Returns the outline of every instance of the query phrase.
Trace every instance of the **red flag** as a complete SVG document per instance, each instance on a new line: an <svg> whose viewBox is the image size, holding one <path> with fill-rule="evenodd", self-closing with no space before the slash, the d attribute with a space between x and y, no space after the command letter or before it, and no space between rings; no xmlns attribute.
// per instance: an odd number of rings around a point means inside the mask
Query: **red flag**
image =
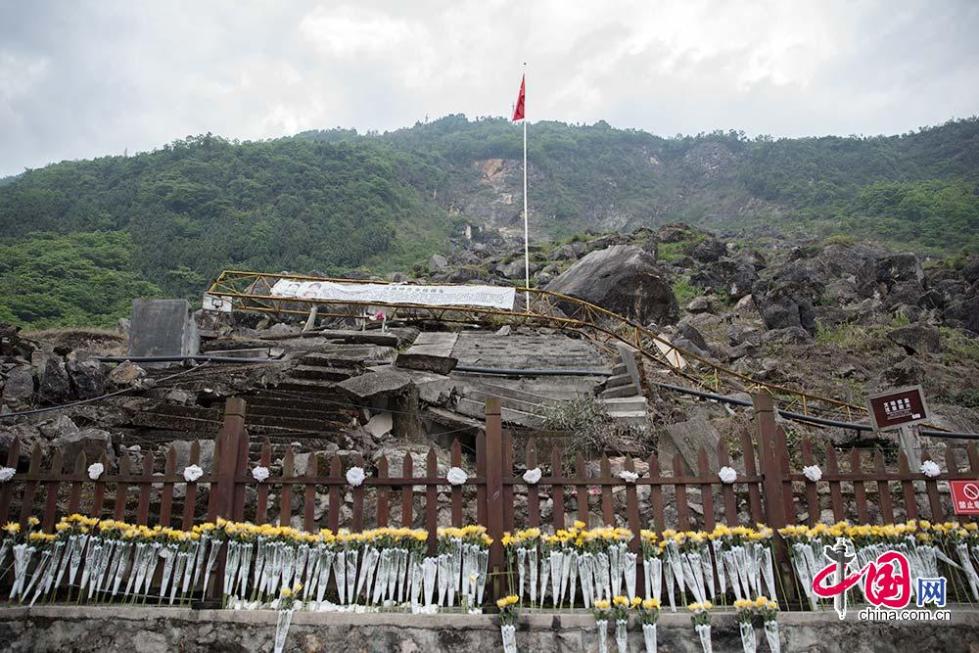
<svg viewBox="0 0 979 653"><path fill-rule="evenodd" d="M525 119L525 75L522 79L514 112L512 119L513 122Z"/></svg>

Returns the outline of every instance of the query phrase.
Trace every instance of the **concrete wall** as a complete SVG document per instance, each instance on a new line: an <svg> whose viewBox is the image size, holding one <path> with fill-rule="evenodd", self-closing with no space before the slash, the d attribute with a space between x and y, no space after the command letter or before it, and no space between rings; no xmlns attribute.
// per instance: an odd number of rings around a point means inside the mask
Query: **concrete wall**
<svg viewBox="0 0 979 653"><path fill-rule="evenodd" d="M169 608L93 607L58 606L0 609L0 650L18 653L60 651L103 653L219 653L272 652L276 615L273 611L222 611ZM349 614L296 612L286 645L286 652L325 653L499 653L502 649L498 627L492 617L463 615ZM914 652L979 653L979 611L953 612L951 622L858 623L853 610L846 622L839 622L834 613L789 613L780 617L782 650L787 653L867 653ZM598 650L593 620L589 614L523 615L517 636L521 653L578 653ZM660 653L701 653L701 648L686 614L663 614L659 628ZM730 613L714 617L713 645L715 653L734 653L742 650L736 623ZM635 625L630 634L629 653L643 653L641 634ZM759 628L759 653L766 653L769 649ZM615 652L614 641L610 633L609 648Z"/></svg>

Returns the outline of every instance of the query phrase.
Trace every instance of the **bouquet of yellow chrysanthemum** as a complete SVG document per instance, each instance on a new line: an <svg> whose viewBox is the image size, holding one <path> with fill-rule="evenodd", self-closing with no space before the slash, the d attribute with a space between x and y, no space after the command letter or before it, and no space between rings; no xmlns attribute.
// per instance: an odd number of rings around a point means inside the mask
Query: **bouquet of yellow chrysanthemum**
<svg viewBox="0 0 979 653"><path fill-rule="evenodd" d="M692 603L687 606L691 614L691 620L699 637L704 653L712 653L711 632L711 615L710 610L714 607L709 601Z"/></svg>
<svg viewBox="0 0 979 653"><path fill-rule="evenodd" d="M516 623L518 616L516 606L520 599L517 595L508 595L498 600L497 604L501 626L501 633L504 649L504 653L517 653L515 634L516 627Z"/></svg>

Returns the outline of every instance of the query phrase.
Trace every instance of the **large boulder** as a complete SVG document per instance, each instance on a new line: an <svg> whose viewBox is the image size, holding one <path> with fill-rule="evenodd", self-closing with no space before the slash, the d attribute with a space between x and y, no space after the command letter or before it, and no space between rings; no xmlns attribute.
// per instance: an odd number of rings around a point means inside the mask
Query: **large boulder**
<svg viewBox="0 0 979 653"><path fill-rule="evenodd" d="M73 465L79 453L84 452L88 463L98 461L103 454L111 461L115 459L111 434L103 430L92 428L81 430L69 429L53 440L52 446L61 450L68 464Z"/></svg>
<svg viewBox="0 0 979 653"><path fill-rule="evenodd" d="M30 409L34 390L34 377L32 368L28 365L19 365L12 368L7 374L2 393L2 404L12 411Z"/></svg>
<svg viewBox="0 0 979 653"><path fill-rule="evenodd" d="M71 384L64 360L60 356L45 354L38 366L39 372L38 397L41 403L55 405L67 402L72 396Z"/></svg>
<svg viewBox="0 0 979 653"><path fill-rule="evenodd" d="M877 270L877 279L889 287L897 283L912 283L920 285L924 281L925 275L919 259L912 253L901 253L883 257L878 261Z"/></svg>
<svg viewBox="0 0 979 653"><path fill-rule="evenodd" d="M706 265L700 270L691 275L691 284L706 289L711 289L717 294L723 296L728 295L734 299L738 299L750 293L753 286L758 279L758 275L754 265L747 259L735 259L724 257L716 260Z"/></svg>
<svg viewBox="0 0 979 653"><path fill-rule="evenodd" d="M645 324L652 323L662 324L675 322L678 318L678 304L670 283L656 265L654 256L638 247L629 245L619 245L591 253L581 259L547 285L547 290L575 297L587 301ZM560 307L569 315L574 315L577 306L565 301Z"/></svg>
<svg viewBox="0 0 979 653"><path fill-rule="evenodd" d="M90 359L85 360L70 356L67 363L67 370L75 395L80 399L92 398L104 394L106 387L106 376L98 360Z"/></svg>
<svg viewBox="0 0 979 653"><path fill-rule="evenodd" d="M888 339L904 348L909 355L929 353L938 353L940 349L940 337L938 328L929 324L916 323L890 330L887 334Z"/></svg>
<svg viewBox="0 0 979 653"><path fill-rule="evenodd" d="M793 327L801 327L811 334L815 334L816 324L812 298L805 286L800 287L798 284L788 283L775 286L767 290L754 293L755 301L767 329L783 329Z"/></svg>

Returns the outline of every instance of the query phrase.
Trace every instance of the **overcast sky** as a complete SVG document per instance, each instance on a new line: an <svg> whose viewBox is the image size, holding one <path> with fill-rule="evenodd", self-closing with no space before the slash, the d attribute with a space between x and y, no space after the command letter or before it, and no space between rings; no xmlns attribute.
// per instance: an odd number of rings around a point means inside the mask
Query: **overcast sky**
<svg viewBox="0 0 979 653"><path fill-rule="evenodd" d="M898 133L979 113L979 2L878 0L676 1L599 2L478 0L374 2L224 1L90 1L0 0L0 176L55 161L150 149L185 135L211 132L232 138L259 139L336 126L388 130L451 113L507 115L514 100L524 60L528 63L528 115L531 121L547 119L640 128L663 136L728 128L779 136Z"/></svg>

